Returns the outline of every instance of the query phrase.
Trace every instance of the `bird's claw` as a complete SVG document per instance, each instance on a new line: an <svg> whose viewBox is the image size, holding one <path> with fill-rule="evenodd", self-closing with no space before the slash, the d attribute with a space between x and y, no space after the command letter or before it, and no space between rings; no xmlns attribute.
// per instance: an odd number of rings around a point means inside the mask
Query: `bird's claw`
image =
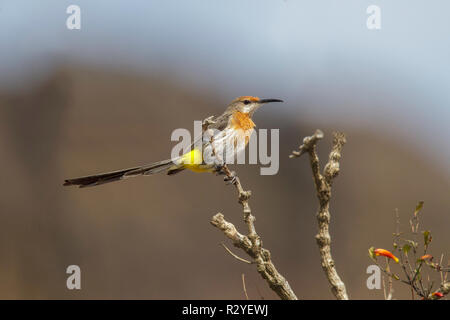
<svg viewBox="0 0 450 320"><path fill-rule="evenodd" d="M223 169L225 167L221 164L217 163L214 166L214 171L216 174L217 175L224 175L225 173Z"/></svg>
<svg viewBox="0 0 450 320"><path fill-rule="evenodd" d="M236 184L237 178L236 172L232 171L229 173L231 174L224 177L224 181L225 181L227 185L232 185Z"/></svg>
<svg viewBox="0 0 450 320"><path fill-rule="evenodd" d="M225 169L225 165L218 163L217 162L214 166L214 171L216 175L225 175L224 180L228 186L229 185L232 184L232 185L236 184L237 178L235 171L223 170Z"/></svg>

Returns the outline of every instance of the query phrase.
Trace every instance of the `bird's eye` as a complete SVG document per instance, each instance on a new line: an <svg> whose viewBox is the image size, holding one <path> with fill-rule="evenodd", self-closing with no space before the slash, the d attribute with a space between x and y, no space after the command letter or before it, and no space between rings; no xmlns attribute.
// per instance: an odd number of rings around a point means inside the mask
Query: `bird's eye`
<svg viewBox="0 0 450 320"><path fill-rule="evenodd" d="M242 102L246 105L250 104L250 100L245 100Z"/></svg>

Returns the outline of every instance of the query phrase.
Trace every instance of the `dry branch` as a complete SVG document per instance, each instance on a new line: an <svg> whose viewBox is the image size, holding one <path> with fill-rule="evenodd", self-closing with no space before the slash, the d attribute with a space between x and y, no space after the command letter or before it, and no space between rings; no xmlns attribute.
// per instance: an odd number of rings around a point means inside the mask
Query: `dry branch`
<svg viewBox="0 0 450 320"><path fill-rule="evenodd" d="M339 174L339 162L344 144L347 142L344 133L334 133L333 143L328 162L324 168L323 173L320 172L320 162L317 153L317 144L324 136L322 131L317 130L312 136L305 137L298 151L293 151L289 158L300 157L303 153L308 153L319 204L319 208L317 214L317 218L319 229L316 239L319 249L322 267L331 286L331 290L337 299L342 300L348 300L345 284L338 275L331 253L331 238L329 232L330 214L329 209L329 205L331 197L331 189L334 178Z"/></svg>
<svg viewBox="0 0 450 320"><path fill-rule="evenodd" d="M223 170L228 179L232 181L238 192L238 199L243 208L244 220L248 230L248 234L244 235L238 232L235 226L231 223L226 221L222 213L218 213L212 217L211 224L223 232L233 242L234 246L240 248L248 254L253 259L259 273L267 282L272 290L283 300L297 300L297 297L291 288L288 282L276 269L271 259L271 255L270 251L262 247L262 242L260 237L257 233L254 224L255 218L252 214L248 201L251 195L251 191L245 191L242 186L239 179L224 165Z"/></svg>

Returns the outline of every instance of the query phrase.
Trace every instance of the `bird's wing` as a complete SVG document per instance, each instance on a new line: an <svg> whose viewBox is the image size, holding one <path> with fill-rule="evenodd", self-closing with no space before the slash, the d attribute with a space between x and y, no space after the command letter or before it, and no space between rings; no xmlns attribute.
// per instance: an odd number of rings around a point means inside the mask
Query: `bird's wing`
<svg viewBox="0 0 450 320"><path fill-rule="evenodd" d="M213 142L218 136L228 125L229 117L226 113L219 116L213 116L206 118L203 122L202 135L194 138L194 142L189 146L188 153L195 149L197 145L202 145L203 152L207 148L211 148L211 142L203 139L204 134L206 130L213 129L213 134L212 138Z"/></svg>
<svg viewBox="0 0 450 320"><path fill-rule="evenodd" d="M195 145L201 141L204 143L208 144L210 142L208 141L202 141L203 137L203 133L204 134L206 130L213 129L214 133L213 137L216 137L220 131L224 130L227 126L229 121L229 116L225 113L219 116L212 116L207 118L202 122L205 124L202 129L202 135L194 138L194 142L190 145L189 150L193 149Z"/></svg>
<svg viewBox="0 0 450 320"><path fill-rule="evenodd" d="M226 113L225 113L221 115L212 119L211 122L207 127L207 129L214 129L220 131L221 131L226 128L229 122L229 115Z"/></svg>

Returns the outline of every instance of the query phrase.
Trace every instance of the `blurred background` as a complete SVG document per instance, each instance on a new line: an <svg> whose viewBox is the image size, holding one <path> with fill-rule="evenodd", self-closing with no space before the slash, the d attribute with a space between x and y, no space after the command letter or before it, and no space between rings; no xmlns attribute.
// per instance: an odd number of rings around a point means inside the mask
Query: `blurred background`
<svg viewBox="0 0 450 320"><path fill-rule="evenodd" d="M331 228L333 257L352 299L383 299L382 290L368 290L366 268L372 263L366 254L370 245L390 249L395 228L394 211L398 208L403 230L409 230L409 219L418 200L425 200L421 227L433 231L432 255L450 254L449 211L450 68L449 1L389 1L385 0L255 1L99 1L38 1L1 0L0 5L0 163L3 168L0 181L0 298L59 299L244 299L240 275L245 272L250 299L277 299L254 268L232 258L218 244L228 243L223 234L209 224L210 217L220 211L243 232L242 213L233 188L214 175L185 172L175 176L157 175L86 189L62 188L64 179L167 159L174 144L169 138L175 128L193 129L193 121L221 112L234 97L245 95L285 99L285 103L264 107L253 117L259 128L280 128L280 170L276 176L260 176L258 164L235 167L245 187L252 190L251 206L257 218L256 227L280 272L285 276L300 299L333 299L322 270L314 237L317 231L315 193L307 158L289 159L287 155L318 127L327 135L319 145L322 162L327 158L332 130L346 131L348 137L341 164L341 173L334 185ZM81 266L82 290L66 289L66 267L72 264ZM72 3L81 7L81 30L66 29L67 9ZM368 30L366 8L374 3L381 8L381 30ZM410 298L408 289L396 283L394 298Z"/></svg>

